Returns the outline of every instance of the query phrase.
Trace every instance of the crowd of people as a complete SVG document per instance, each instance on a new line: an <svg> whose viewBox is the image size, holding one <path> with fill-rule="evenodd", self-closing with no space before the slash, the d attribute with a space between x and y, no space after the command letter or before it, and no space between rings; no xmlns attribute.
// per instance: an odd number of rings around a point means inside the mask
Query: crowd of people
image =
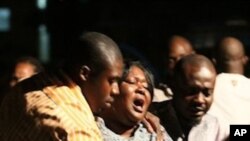
<svg viewBox="0 0 250 141"><path fill-rule="evenodd" d="M85 32L78 39L74 40L62 65L53 71L44 69L43 65L35 58L27 56L18 59L14 66L12 76L8 83L9 88L5 92L0 107L0 141L113 141L207 141L224 141L229 140L229 125L234 124L250 124L250 112L244 110L250 108L250 79L245 76L245 68L248 62L248 58L245 52L243 43L239 39L229 36L220 40L213 51L213 56L206 56L197 52L191 42L183 36L175 35L170 38L165 48L164 67L162 79L157 85L152 72L142 62L125 57L116 42L105 34L97 32Z"/></svg>

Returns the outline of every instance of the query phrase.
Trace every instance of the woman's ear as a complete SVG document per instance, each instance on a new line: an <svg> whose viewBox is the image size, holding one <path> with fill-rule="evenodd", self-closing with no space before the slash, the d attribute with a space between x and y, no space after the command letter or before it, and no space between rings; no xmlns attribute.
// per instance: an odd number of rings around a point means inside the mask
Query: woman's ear
<svg viewBox="0 0 250 141"><path fill-rule="evenodd" d="M88 78L91 71L91 70L88 66L84 65L85 66L82 66L80 70L80 74L79 74L81 79L84 81L87 81Z"/></svg>

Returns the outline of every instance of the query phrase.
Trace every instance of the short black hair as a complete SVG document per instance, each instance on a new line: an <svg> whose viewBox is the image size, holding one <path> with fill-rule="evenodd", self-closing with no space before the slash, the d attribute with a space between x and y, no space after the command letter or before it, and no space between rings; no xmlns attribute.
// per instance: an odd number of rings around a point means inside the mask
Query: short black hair
<svg viewBox="0 0 250 141"><path fill-rule="evenodd" d="M68 52L67 57L67 63L66 67L70 72L73 69L77 70L84 65L88 66L92 70L92 74L96 74L97 75L105 69L106 69L111 62L112 61L118 59L122 59L122 55L117 44L109 37L101 33L95 32L84 32L73 44L73 45Z"/></svg>

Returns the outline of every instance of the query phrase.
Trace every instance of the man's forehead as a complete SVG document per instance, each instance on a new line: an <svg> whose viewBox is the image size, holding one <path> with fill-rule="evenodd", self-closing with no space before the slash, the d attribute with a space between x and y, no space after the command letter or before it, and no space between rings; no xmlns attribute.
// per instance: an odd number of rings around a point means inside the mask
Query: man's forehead
<svg viewBox="0 0 250 141"><path fill-rule="evenodd" d="M195 67L191 65L188 65L190 66L186 68L184 73L185 73L186 80L198 79L209 80L215 80L216 76L216 73L214 69L213 68L206 65Z"/></svg>
<svg viewBox="0 0 250 141"><path fill-rule="evenodd" d="M121 59L117 59L114 61L110 61L112 62L107 63L107 71L110 73L122 73L123 71L124 63L123 65L123 60Z"/></svg>
<svg viewBox="0 0 250 141"><path fill-rule="evenodd" d="M169 56L177 55L181 56L179 55L186 55L191 54L192 50L192 49L185 47L181 45L176 45L178 46L172 47L169 51Z"/></svg>

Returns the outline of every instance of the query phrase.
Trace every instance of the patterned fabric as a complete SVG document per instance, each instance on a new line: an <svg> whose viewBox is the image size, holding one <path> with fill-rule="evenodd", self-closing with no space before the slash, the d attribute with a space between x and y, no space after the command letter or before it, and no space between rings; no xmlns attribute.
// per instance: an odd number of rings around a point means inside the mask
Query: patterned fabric
<svg viewBox="0 0 250 141"><path fill-rule="evenodd" d="M7 95L2 104L0 110L0 140L3 141L69 141L98 141L102 140L101 134L95 122L94 117L88 104L83 96L79 87L71 82L70 86L60 85L52 85L46 86L44 78L37 75L20 83L14 88L12 92Z"/></svg>
<svg viewBox="0 0 250 141"><path fill-rule="evenodd" d="M105 141L156 141L156 134L152 134L148 132L146 128L144 127L142 123L139 124L137 129L135 131L133 136L128 139L125 138L115 133L106 127L104 122L102 118L98 117L97 120L97 122L98 126L102 133L104 140ZM164 132L164 140L162 141L173 141L162 126L162 132Z"/></svg>

